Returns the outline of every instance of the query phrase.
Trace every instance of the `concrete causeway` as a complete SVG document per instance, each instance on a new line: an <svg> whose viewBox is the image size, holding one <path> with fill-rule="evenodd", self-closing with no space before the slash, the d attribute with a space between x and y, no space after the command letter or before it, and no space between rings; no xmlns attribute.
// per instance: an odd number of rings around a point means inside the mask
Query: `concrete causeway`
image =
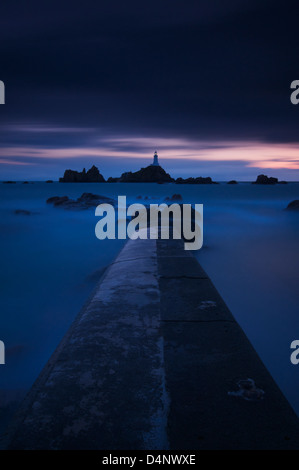
<svg viewBox="0 0 299 470"><path fill-rule="evenodd" d="M193 255L184 249L182 240L130 240L104 274L97 288L78 316L28 394L5 436L1 447L9 449L66 449L145 450L248 449L299 449L299 420L266 369L210 280Z"/></svg>

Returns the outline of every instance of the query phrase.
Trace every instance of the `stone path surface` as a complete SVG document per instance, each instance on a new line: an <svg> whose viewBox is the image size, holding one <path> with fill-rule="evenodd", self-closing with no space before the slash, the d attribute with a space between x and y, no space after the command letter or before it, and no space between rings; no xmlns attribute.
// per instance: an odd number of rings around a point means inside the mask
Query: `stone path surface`
<svg viewBox="0 0 299 470"><path fill-rule="evenodd" d="M101 449L112 450L237 449L299 449L299 421L210 280L193 255L183 249L183 242L179 240L130 240L104 274L97 288L50 359L26 398L3 440L1 447L11 449Z"/></svg>

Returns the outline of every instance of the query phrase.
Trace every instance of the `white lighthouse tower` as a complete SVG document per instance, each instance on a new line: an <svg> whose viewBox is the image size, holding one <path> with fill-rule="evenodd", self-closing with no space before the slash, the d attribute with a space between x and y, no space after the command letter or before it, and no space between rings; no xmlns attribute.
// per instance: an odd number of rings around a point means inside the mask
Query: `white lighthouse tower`
<svg viewBox="0 0 299 470"><path fill-rule="evenodd" d="M158 162L158 155L156 150L154 154L152 166L160 166Z"/></svg>

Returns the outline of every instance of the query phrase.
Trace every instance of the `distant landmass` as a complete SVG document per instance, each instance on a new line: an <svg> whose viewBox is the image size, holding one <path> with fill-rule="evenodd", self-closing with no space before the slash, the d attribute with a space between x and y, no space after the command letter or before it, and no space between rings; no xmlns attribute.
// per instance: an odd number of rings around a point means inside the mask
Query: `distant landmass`
<svg viewBox="0 0 299 470"><path fill-rule="evenodd" d="M155 151L152 164L135 172L125 172L119 177L109 177L107 181L109 183L119 182L124 183L170 183L174 182L177 184L215 184L210 177L201 177L182 179L184 178L177 178L176 180L169 175L159 164L157 151ZM104 178L101 174L97 167L93 165L91 169L86 172L85 168L80 172L68 169L64 171L64 176L58 180L61 182L105 182Z"/></svg>
<svg viewBox="0 0 299 470"><path fill-rule="evenodd" d="M125 172L119 177L109 177L107 181L109 183L113 183L117 182L124 183L158 183L195 184L219 184L213 181L211 177L190 177L185 179L180 177L176 179L172 178L160 165L158 161L158 154L155 152L152 164L135 172ZM65 170L63 177L59 178L59 182L74 183L104 183L106 180L94 164L88 171L84 168L82 172L69 169ZM286 181L278 181L278 179L261 174L257 176L257 180L251 184L265 185L286 184ZM230 180L227 184L237 184L236 180ZM8 181L5 183L13 183ZM53 182L49 180L46 182Z"/></svg>

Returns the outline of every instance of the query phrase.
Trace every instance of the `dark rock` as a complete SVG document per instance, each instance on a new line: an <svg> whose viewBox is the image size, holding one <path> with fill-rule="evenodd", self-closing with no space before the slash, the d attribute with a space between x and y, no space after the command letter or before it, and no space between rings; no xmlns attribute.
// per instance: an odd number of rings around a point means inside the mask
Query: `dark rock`
<svg viewBox="0 0 299 470"><path fill-rule="evenodd" d="M283 181L279 181L278 184L288 184L287 181L281 180Z"/></svg>
<svg viewBox="0 0 299 470"><path fill-rule="evenodd" d="M24 181L23 184L29 184L29 182L28 181Z"/></svg>
<svg viewBox="0 0 299 470"><path fill-rule="evenodd" d="M270 185L276 184L278 183L278 179L273 177L266 177L268 176L261 174L263 175L258 175L258 176L255 182L251 183L253 184L257 184Z"/></svg>
<svg viewBox="0 0 299 470"><path fill-rule="evenodd" d="M84 202L88 201L89 202L97 200L101 198L106 198L103 196L101 196L90 193L84 193L77 199L79 203L80 202Z"/></svg>
<svg viewBox="0 0 299 470"><path fill-rule="evenodd" d="M47 180L46 183L53 183L53 180Z"/></svg>
<svg viewBox="0 0 299 470"><path fill-rule="evenodd" d="M59 200L61 198L57 196L52 197L48 198L46 202L49 203L53 203Z"/></svg>
<svg viewBox="0 0 299 470"><path fill-rule="evenodd" d="M60 197L58 196L54 196L56 197L52 197L46 200L47 203L51 203L55 206L59 206L68 204L70 202L74 202L74 201L69 199L68 196L64 196Z"/></svg>
<svg viewBox="0 0 299 470"><path fill-rule="evenodd" d="M231 180L226 183L228 184L238 184L236 180Z"/></svg>
<svg viewBox="0 0 299 470"><path fill-rule="evenodd" d="M56 207L62 207L66 209L75 210L85 210L91 207L95 207L103 203L107 203L115 206L115 202L113 199L103 196L99 195L95 195L91 193L84 193L76 200L70 199L66 196L61 197L55 196L50 198L45 202L52 204Z"/></svg>
<svg viewBox="0 0 299 470"><path fill-rule="evenodd" d="M195 177L190 177L185 179L181 178L177 178L175 182L177 184L216 184L216 183L212 181L211 177L199 177L193 178Z"/></svg>
<svg viewBox="0 0 299 470"><path fill-rule="evenodd" d="M295 200L291 202L290 202L287 207L286 210L288 210L299 211L299 200Z"/></svg>
<svg viewBox="0 0 299 470"><path fill-rule="evenodd" d="M14 181L3 181L3 184L16 184L16 182Z"/></svg>
<svg viewBox="0 0 299 470"><path fill-rule="evenodd" d="M95 207L100 204L105 203L114 205L116 202L112 199L108 197L100 195L96 195L91 193L84 193L77 199L76 203L82 206L82 208Z"/></svg>
<svg viewBox="0 0 299 470"><path fill-rule="evenodd" d="M100 173L98 169L98 168L93 165L86 173L85 167L82 172L78 172L73 170L67 169L69 170L65 170L63 178L59 178L59 182L78 182L82 183L87 182L105 182L104 178Z"/></svg>
<svg viewBox="0 0 299 470"><path fill-rule="evenodd" d="M119 179L119 182L124 182L128 183L139 182L147 183L154 182L158 183L161 182L174 182L173 178L160 166L156 166L150 165L149 167L143 168L136 172L129 172L123 173Z"/></svg>
<svg viewBox="0 0 299 470"><path fill-rule="evenodd" d="M113 177L109 177L107 181L108 183L112 183L119 182L119 179L121 178Z"/></svg>
<svg viewBox="0 0 299 470"><path fill-rule="evenodd" d="M87 172L86 175L86 182L105 182L105 180L103 176L100 173L97 167L93 165Z"/></svg>
<svg viewBox="0 0 299 470"><path fill-rule="evenodd" d="M18 209L13 212L17 215L32 215L32 212L28 210Z"/></svg>
<svg viewBox="0 0 299 470"><path fill-rule="evenodd" d="M182 201L183 199L181 195L179 194L175 194L170 197L166 197L165 200L166 201Z"/></svg>

